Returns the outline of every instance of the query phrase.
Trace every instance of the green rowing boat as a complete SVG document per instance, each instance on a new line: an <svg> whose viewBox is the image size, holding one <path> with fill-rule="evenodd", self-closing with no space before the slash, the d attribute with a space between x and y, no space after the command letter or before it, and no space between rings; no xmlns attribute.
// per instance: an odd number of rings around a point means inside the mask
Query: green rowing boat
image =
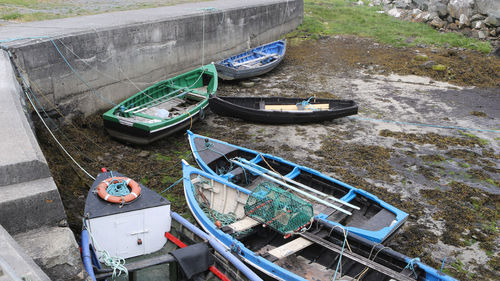
<svg viewBox="0 0 500 281"><path fill-rule="evenodd" d="M110 135L116 139L135 144L148 144L161 138L188 127L196 120L204 117L204 110L208 105L209 96L215 94L217 87L217 71L212 63L155 84L127 99L103 114L104 126Z"/></svg>

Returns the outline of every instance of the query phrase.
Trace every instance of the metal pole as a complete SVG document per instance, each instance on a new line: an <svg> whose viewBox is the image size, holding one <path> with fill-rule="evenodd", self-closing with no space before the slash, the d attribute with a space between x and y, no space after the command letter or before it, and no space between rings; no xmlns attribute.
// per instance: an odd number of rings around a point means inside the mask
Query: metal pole
<svg viewBox="0 0 500 281"><path fill-rule="evenodd" d="M232 162L252 172L260 175L274 182L284 186L311 199L323 204L327 206L335 209L348 215L352 215L352 213L339 207L319 198L299 189L279 180L272 177L262 172L242 163L235 160L229 160Z"/></svg>
<svg viewBox="0 0 500 281"><path fill-rule="evenodd" d="M285 177L279 174L260 166L247 160L243 158L238 158L238 160L244 163L263 171L263 172L276 177L284 180L310 191L322 196L327 197L326 199L330 199L337 202L347 206L355 209L358 210L361 208L347 202L341 200L337 198L324 193L301 183Z"/></svg>

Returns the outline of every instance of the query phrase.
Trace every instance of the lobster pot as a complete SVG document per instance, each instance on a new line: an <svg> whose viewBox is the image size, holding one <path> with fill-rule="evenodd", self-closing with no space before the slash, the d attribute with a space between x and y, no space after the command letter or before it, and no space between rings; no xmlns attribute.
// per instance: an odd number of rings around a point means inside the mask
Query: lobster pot
<svg viewBox="0 0 500 281"><path fill-rule="evenodd" d="M97 185L104 180L111 177L110 173L104 173L99 175L87 197L84 214L86 220L85 224L92 237L91 242L96 252L97 257L100 258L105 250L109 255L125 259L150 253L160 250L166 244L165 232L170 231L171 226L170 205L169 201L141 184L141 189L140 196L134 201L124 204L117 204L106 201L99 197L96 191ZM112 176L120 176L116 171Z"/></svg>
<svg viewBox="0 0 500 281"><path fill-rule="evenodd" d="M249 196L244 208L246 215L253 218L258 221L269 226L284 235L289 234L308 224L313 216L313 209L310 203L293 194L288 191L279 188L275 185L269 182L263 182L256 187Z"/></svg>

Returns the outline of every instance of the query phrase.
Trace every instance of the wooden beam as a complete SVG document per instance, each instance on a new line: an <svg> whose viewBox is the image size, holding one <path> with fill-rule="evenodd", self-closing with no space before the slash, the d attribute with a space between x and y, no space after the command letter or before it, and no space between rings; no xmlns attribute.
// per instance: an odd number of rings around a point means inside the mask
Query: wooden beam
<svg viewBox="0 0 500 281"><path fill-rule="evenodd" d="M349 252L345 250L343 252L343 256L357 262L397 280L404 281L415 281L415 279L411 278L393 270L385 266L375 262L369 259L358 254ZM329 249L339 254L342 252L341 247L331 242L316 236L316 235L306 232L298 234L302 237L320 245Z"/></svg>

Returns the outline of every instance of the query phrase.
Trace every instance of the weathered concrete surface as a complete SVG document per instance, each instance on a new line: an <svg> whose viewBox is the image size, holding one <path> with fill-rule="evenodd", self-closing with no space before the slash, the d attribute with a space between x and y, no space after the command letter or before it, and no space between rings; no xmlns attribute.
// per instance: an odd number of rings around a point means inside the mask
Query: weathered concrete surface
<svg viewBox="0 0 500 281"><path fill-rule="evenodd" d="M8 132L2 139L0 143L0 190L4 186L50 176L49 169L28 122L25 113L25 108L22 104L23 100L22 92L16 78L8 56L5 51L0 51L0 132Z"/></svg>
<svg viewBox="0 0 500 281"><path fill-rule="evenodd" d="M55 227L66 218L60 195L51 175L47 164L28 121L22 99L24 94L18 83L6 51L0 50L0 130L2 137L0 145L0 190L3 196L0 197L0 224L12 235L16 234L23 238L22 246L27 250L32 250L41 246L54 249L68 249L55 259L51 256L49 251L42 251L36 255L37 263L50 275L50 279L45 275L40 277L36 273L33 278L27 280L68 280L69 276L77 276L83 268L77 261L68 266L67 261L72 261L74 256L78 256L78 250L74 247L76 243L69 228L56 228L60 231L65 231L70 234L70 238L63 240L56 236L45 237L38 234L43 233L39 228L50 226ZM9 234L2 227L0 234L0 256L3 256L3 246L12 244ZM23 264L12 258L4 258L10 267L16 268ZM9 245L9 253L13 254L19 251ZM18 271L24 275L32 271ZM26 270L31 270L32 266L27 264Z"/></svg>
<svg viewBox="0 0 500 281"><path fill-rule="evenodd" d="M70 229L66 227L46 227L13 236L22 248L23 247L28 255L39 265L44 268L46 273L54 280L82 280L86 275L83 268L80 266L81 262L79 251L79 247L74 238L74 236ZM34 239L38 242L35 244L31 243Z"/></svg>
<svg viewBox="0 0 500 281"><path fill-rule="evenodd" d="M36 180L3 187L2 188L3 197L0 197L0 208L1 212L0 219L0 223L13 235L48 225L53 226L57 226L59 222L66 218L60 196L52 177L49 177Z"/></svg>
<svg viewBox="0 0 500 281"><path fill-rule="evenodd" d="M14 280L13 277L22 278L26 278L23 280L40 281L49 281L51 280L35 263L23 250L2 226L0 224L0 281L7 281ZM8 263L7 265L3 263Z"/></svg>
<svg viewBox="0 0 500 281"><path fill-rule="evenodd" d="M105 109L159 80L197 66L221 59L250 47L274 40L298 26L302 21L303 1L272 0L226 1L219 1L196 3L150 9L127 11L96 15L6 26L0 30L0 39L35 37L46 36L51 38L20 40L4 43L14 55L21 72L26 72L34 87L39 88L39 94L45 94L50 102L43 101L46 107L53 108L56 104L66 114L81 112L89 114ZM85 82L81 81L71 70L60 55L54 44L56 45ZM89 86L96 91L89 90Z"/></svg>

